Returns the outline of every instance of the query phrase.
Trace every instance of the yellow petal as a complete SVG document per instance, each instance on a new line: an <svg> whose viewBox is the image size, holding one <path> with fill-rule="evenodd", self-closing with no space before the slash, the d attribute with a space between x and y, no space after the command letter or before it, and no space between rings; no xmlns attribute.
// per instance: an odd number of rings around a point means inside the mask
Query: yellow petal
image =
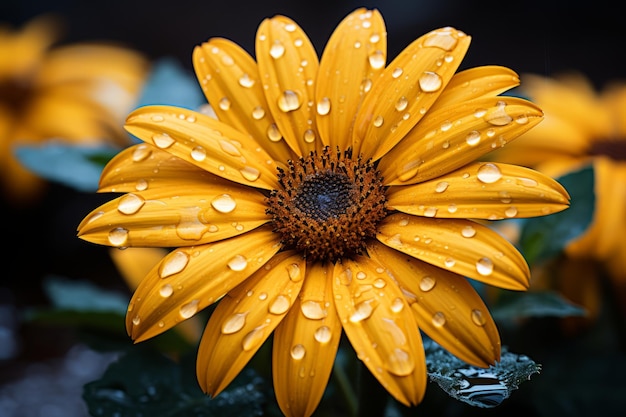
<svg viewBox="0 0 626 417"><path fill-rule="evenodd" d="M263 82L269 108L281 133L294 152L300 156L306 155L313 150L321 151L323 145L315 125L315 107L308 104L315 99L315 84L319 63L316 52L305 32L292 20L282 15L269 19L265 19L258 28L255 47L260 76Z"/></svg>
<svg viewBox="0 0 626 417"><path fill-rule="evenodd" d="M219 242L203 245L179 248L173 251L145 277L131 298L126 319L126 328L132 339L138 342L151 338L194 316L198 312L219 299L265 264L280 248L278 236L272 232L270 226L264 226L245 234Z"/></svg>
<svg viewBox="0 0 626 417"><path fill-rule="evenodd" d="M321 60L317 81L316 102L318 130L325 144L330 145L331 149L347 149L351 144L351 140L354 118L363 99L384 68L387 50L385 25L379 11L360 8L350 14L339 24L326 45ZM384 65L377 65L380 61Z"/></svg>
<svg viewBox="0 0 626 417"><path fill-rule="evenodd" d="M129 115L125 127L130 133L151 144L214 174L232 181L258 188L273 189L278 188L276 163L250 136L237 130L206 115L182 108L170 106L145 106L134 111Z"/></svg>
<svg viewBox="0 0 626 417"><path fill-rule="evenodd" d="M514 290L524 290L528 288L530 272L526 261L514 246L492 229L472 221L460 219L432 219L397 213L389 216L382 221L378 229L378 240L390 247L443 269L498 287Z"/></svg>
<svg viewBox="0 0 626 417"><path fill-rule="evenodd" d="M469 46L471 38L463 33L452 28L443 28L431 32L417 39L401 52L386 68L373 85L371 92L367 94L357 116L353 141L354 150L363 154L366 159L370 157L377 159L384 155L406 135L420 120L440 95L460 64Z"/></svg>
<svg viewBox="0 0 626 417"><path fill-rule="evenodd" d="M342 263L337 263L334 271L333 288L337 311L346 334L360 359L388 392L396 399L407 406L417 404L422 400L426 387L426 365L421 336L414 317L409 308L402 292L395 282L385 272L385 268L380 264L367 257L355 257L354 260L344 259Z"/></svg>
<svg viewBox="0 0 626 417"><path fill-rule="evenodd" d="M216 396L233 380L271 334L293 305L302 286L306 266L301 254L291 251L287 251L276 255L262 268L232 290L220 301L210 318L200 343L196 365L199 384L204 392Z"/></svg>
<svg viewBox="0 0 626 417"><path fill-rule="evenodd" d="M341 334L342 327L336 312L332 290L332 263L322 266L319 262L308 266L304 285L297 300L292 308L276 330L274 335L272 361L272 371L275 394L281 410L286 417L307 417L313 414L323 395L332 370Z"/></svg>
<svg viewBox="0 0 626 417"><path fill-rule="evenodd" d="M253 58L240 46L226 39L217 38L209 41L195 48L193 52L193 61L195 72L206 97L220 120L241 131L250 134L276 161L287 161L292 157L291 151L275 124L267 104L257 66Z"/></svg>
<svg viewBox="0 0 626 417"><path fill-rule="evenodd" d="M465 102L479 98L489 96L495 96L519 85L520 81L518 74L509 68L500 66L481 66L464 70L455 74L441 95L429 111L434 112L451 105L458 103Z"/></svg>
<svg viewBox="0 0 626 417"><path fill-rule="evenodd" d="M528 101L512 97L488 97L447 107L428 115L392 150L380 160L379 169L388 185L412 184L431 179L447 173L475 160L498 147L502 146L538 123L542 116L541 110Z"/></svg>
<svg viewBox="0 0 626 417"><path fill-rule="evenodd" d="M417 260L379 243L375 242L368 247L368 254L375 260L389 269L402 290L416 318L419 328L444 348L462 360L476 366L485 367L493 364L500 359L501 344L497 328L485 304L465 277L456 274Z"/></svg>
<svg viewBox="0 0 626 417"><path fill-rule="evenodd" d="M449 218L469 218L493 220L507 218L519 218L541 216L561 211L569 207L569 196L565 188L552 178L533 170L519 166L495 163L473 163L440 177L419 184L403 186L390 186L387 192L388 207L407 213L421 216Z"/></svg>
<svg viewBox="0 0 626 417"><path fill-rule="evenodd" d="M269 221L269 217L265 213L264 196L250 188L221 179L214 182L209 181L202 183L193 182L189 183L180 178L174 178L162 185L139 192L129 193L108 202L91 212L78 227L79 237L90 242L109 246L126 247L146 246L167 247L197 245L212 242L248 232Z"/></svg>

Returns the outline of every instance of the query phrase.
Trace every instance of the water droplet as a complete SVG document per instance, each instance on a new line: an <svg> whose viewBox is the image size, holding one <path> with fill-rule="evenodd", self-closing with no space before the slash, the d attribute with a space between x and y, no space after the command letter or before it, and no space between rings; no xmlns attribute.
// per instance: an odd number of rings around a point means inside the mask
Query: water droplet
<svg viewBox="0 0 626 417"><path fill-rule="evenodd" d="M397 313L401 312L403 310L404 304L403 300L401 298L397 297L392 302L390 308L392 312Z"/></svg>
<svg viewBox="0 0 626 417"><path fill-rule="evenodd" d="M138 179L135 185L135 189L138 191L145 191L148 187L148 182L144 179Z"/></svg>
<svg viewBox="0 0 626 417"><path fill-rule="evenodd" d="M450 257L449 257L445 259L444 264L447 268L453 268L456 263L455 259Z"/></svg>
<svg viewBox="0 0 626 417"><path fill-rule="evenodd" d="M473 146L477 145L480 141L481 137L480 132L479 132L475 130L469 132L466 137L466 143L471 146Z"/></svg>
<svg viewBox="0 0 626 417"><path fill-rule="evenodd" d="M284 112L288 112L296 110L302 105L301 101L298 93L292 90L285 90L278 100L278 107Z"/></svg>
<svg viewBox="0 0 626 417"><path fill-rule="evenodd" d="M441 88L442 84L442 80L440 76L435 72L425 71L419 79L419 84L422 91L427 92L433 92L437 91Z"/></svg>
<svg viewBox="0 0 626 417"><path fill-rule="evenodd" d="M307 143L312 143L314 142L316 137L315 133L312 129L308 129L304 132L303 137L304 141Z"/></svg>
<svg viewBox="0 0 626 417"><path fill-rule="evenodd" d="M164 121L164 117L161 115L154 115L150 117L153 122L160 122Z"/></svg>
<svg viewBox="0 0 626 417"><path fill-rule="evenodd" d="M376 127L380 127L383 125L384 121L383 117L379 115L373 121L373 125Z"/></svg>
<svg viewBox="0 0 626 417"><path fill-rule="evenodd" d="M518 115L515 120L517 124L523 125L528 123L528 119L529 120L527 115Z"/></svg>
<svg viewBox="0 0 626 417"><path fill-rule="evenodd" d="M237 332L243 328L245 324L246 317L248 313L234 313L223 322L221 330L223 334L231 334Z"/></svg>
<svg viewBox="0 0 626 417"><path fill-rule="evenodd" d="M218 106L221 110L226 111L231 107L231 102L227 97L223 97L219 100L218 105Z"/></svg>
<svg viewBox="0 0 626 417"><path fill-rule="evenodd" d="M253 86L255 82L255 80L250 77L249 74L245 73L239 78L239 83L242 87L249 88Z"/></svg>
<svg viewBox="0 0 626 417"><path fill-rule="evenodd" d="M253 167L249 166L246 166L240 170L240 172L243 177L244 178L249 181L255 181L259 178L261 174L259 170Z"/></svg>
<svg viewBox="0 0 626 417"><path fill-rule="evenodd" d="M314 333L314 338L320 343L326 343L330 341L332 336L332 332L328 326L320 326Z"/></svg>
<svg viewBox="0 0 626 417"><path fill-rule="evenodd" d="M301 344L297 344L292 347L292 348L290 352L293 359L297 360L301 360L305 355L306 351L305 347Z"/></svg>
<svg viewBox="0 0 626 417"><path fill-rule="evenodd" d="M535 187L539 184L538 183L536 180L528 178L519 177L516 181L517 183L526 187Z"/></svg>
<svg viewBox="0 0 626 417"><path fill-rule="evenodd" d="M279 130L276 124L274 123L273 123L268 126L267 131L267 135L271 142L277 142L282 139L282 135Z"/></svg>
<svg viewBox="0 0 626 417"><path fill-rule="evenodd" d="M484 257L479 259L476 263L476 269L479 274L485 276L491 275L493 271L494 266L492 260L486 257Z"/></svg>
<svg viewBox="0 0 626 417"><path fill-rule="evenodd" d="M504 212L506 216L507 217L511 218L516 216L518 213L518 211L516 207L512 206L508 208Z"/></svg>
<svg viewBox="0 0 626 417"><path fill-rule="evenodd" d="M375 50L372 54L369 55L369 62L372 69L377 70L383 68L385 64L385 56L383 52L379 50Z"/></svg>
<svg viewBox="0 0 626 417"><path fill-rule="evenodd" d="M145 204L144 198L138 195L132 193L128 193L119 199L118 205L118 209L121 213L129 215L138 212L141 207Z"/></svg>
<svg viewBox="0 0 626 417"><path fill-rule="evenodd" d="M441 327L445 324L446 320L445 316L443 312L437 312L433 315L432 320L432 324L437 327Z"/></svg>
<svg viewBox="0 0 626 417"><path fill-rule="evenodd" d="M498 166L492 163L485 163L479 167L477 174L479 180L484 183L493 183L501 179L502 174Z"/></svg>
<svg viewBox="0 0 626 417"><path fill-rule="evenodd" d="M496 107L493 111L489 112L485 115L485 120L489 123L496 126L504 126L508 124L513 120L512 117L507 114L505 109L507 104L503 101L499 101L496 105Z"/></svg>
<svg viewBox="0 0 626 417"><path fill-rule="evenodd" d="M258 120L262 119L265 115L265 110L260 106L255 106L252 111L252 115L253 119Z"/></svg>
<svg viewBox="0 0 626 417"><path fill-rule="evenodd" d="M441 132L445 132L451 129L453 125L451 121L447 120L443 122L440 127Z"/></svg>
<svg viewBox="0 0 626 417"><path fill-rule="evenodd" d="M264 340L265 332L265 325L256 328L249 332L243 339L242 343L242 347L245 351L249 351L257 346Z"/></svg>
<svg viewBox="0 0 626 417"><path fill-rule="evenodd" d="M419 285L421 291L426 292L430 291L434 288L436 284L436 280L433 278L429 276L425 276L421 278Z"/></svg>
<svg viewBox="0 0 626 417"><path fill-rule="evenodd" d="M445 181L441 181L436 184L435 190L437 193L441 193L445 191L448 188L449 184L449 183Z"/></svg>
<svg viewBox="0 0 626 417"><path fill-rule="evenodd" d="M108 239L110 243L114 246L123 246L126 244L128 237L128 230L122 227L118 227L113 229L109 232Z"/></svg>
<svg viewBox="0 0 626 417"><path fill-rule="evenodd" d="M386 285L386 281L381 278L378 278L374 281L373 286L376 288L381 289L385 287Z"/></svg>
<svg viewBox="0 0 626 417"><path fill-rule="evenodd" d="M329 114L331 107L331 103L330 98L326 97L324 97L318 101L317 106L317 112L318 114L323 116Z"/></svg>
<svg viewBox="0 0 626 417"><path fill-rule="evenodd" d="M361 321L370 317L373 311L372 300L366 300L359 303L355 306L355 311L350 317L350 322L356 323Z"/></svg>
<svg viewBox="0 0 626 417"><path fill-rule="evenodd" d="M220 140L219 143L222 150L226 153L232 156L238 157L242 155L238 147L230 141L224 140Z"/></svg>
<svg viewBox="0 0 626 417"><path fill-rule="evenodd" d="M244 256L240 255L235 255L227 264L230 269L234 271L240 271L244 270L247 266L248 263L246 258Z"/></svg>
<svg viewBox="0 0 626 417"><path fill-rule="evenodd" d="M448 212L452 214L455 213L458 209L456 205L457 204L451 203L448 207Z"/></svg>
<svg viewBox="0 0 626 417"><path fill-rule="evenodd" d="M322 306L320 302L310 300L302 302L301 307L301 311L303 315L307 318L315 320L323 319L327 316L327 312Z"/></svg>
<svg viewBox="0 0 626 417"><path fill-rule="evenodd" d="M405 376L409 375L414 371L415 365L413 360L409 352L399 348L393 348L395 349L391 352L385 365L388 371L393 374L399 376Z"/></svg>
<svg viewBox="0 0 626 417"><path fill-rule="evenodd" d="M163 149L169 148L171 146L175 143L175 140L170 136L166 133L162 133L160 134L156 134L152 136L152 139L154 143L158 148Z"/></svg>
<svg viewBox="0 0 626 417"><path fill-rule="evenodd" d="M437 213L438 209L435 207L428 207L423 213L425 217L435 217L435 216Z"/></svg>
<svg viewBox="0 0 626 417"><path fill-rule="evenodd" d="M280 41L276 40L272 45L269 52L271 56L275 59L277 59L283 56L285 52L285 48L283 44Z"/></svg>
<svg viewBox="0 0 626 417"><path fill-rule="evenodd" d="M223 194L219 196L212 200L211 204L214 209L221 213L229 213L233 211L236 207L236 201L228 194Z"/></svg>
<svg viewBox="0 0 626 417"><path fill-rule="evenodd" d="M141 322L141 320L139 316L135 316L132 320L132 323L135 325L139 325Z"/></svg>
<svg viewBox="0 0 626 417"><path fill-rule="evenodd" d="M205 160L207 153L206 154L206 149L201 146L195 146L191 151L191 157L196 161L201 162Z"/></svg>
<svg viewBox="0 0 626 417"><path fill-rule="evenodd" d="M187 319L191 317L197 313L198 309L199 300L195 299L181 306L179 312L180 316L184 319Z"/></svg>
<svg viewBox="0 0 626 417"><path fill-rule="evenodd" d="M181 251L176 251L165 259L161 265L160 268L159 274L161 278L165 278L177 273L181 272L187 265L189 261L189 255Z"/></svg>
<svg viewBox="0 0 626 417"><path fill-rule="evenodd" d="M457 41L453 34L453 29L444 28L446 29L432 31L427 37L424 42L424 46L429 47L436 47L442 49L446 51L450 51L456 47Z"/></svg>
<svg viewBox="0 0 626 417"><path fill-rule="evenodd" d="M356 277L358 280L362 280L366 278L367 276L366 272L360 271L358 273L357 271Z"/></svg>
<svg viewBox="0 0 626 417"><path fill-rule="evenodd" d="M396 103L395 108L397 111L403 111L407 108L408 104L408 100L406 97L402 96Z"/></svg>
<svg viewBox="0 0 626 417"><path fill-rule="evenodd" d="M480 108L475 110L474 115L475 118L480 118L484 116L487 112L487 110L483 108Z"/></svg>
<svg viewBox="0 0 626 417"><path fill-rule="evenodd" d="M475 236L476 235L476 231L473 226L469 225L468 226L464 226L462 230L461 229L461 234L463 237L470 238Z"/></svg>
<svg viewBox="0 0 626 417"><path fill-rule="evenodd" d="M402 75L403 71L403 69L401 68L395 68L392 72L392 77L396 79L400 77Z"/></svg>
<svg viewBox="0 0 626 417"><path fill-rule="evenodd" d="M152 153L152 148L145 144L141 144L135 148L133 152L132 159L135 162L139 162L148 158Z"/></svg>
<svg viewBox="0 0 626 417"><path fill-rule="evenodd" d="M273 314L279 315L284 313L288 311L291 305L290 300L287 296L283 295L278 295L272 302L269 307L269 312Z"/></svg>
<svg viewBox="0 0 626 417"><path fill-rule="evenodd" d="M486 322L486 320L481 310L475 309L474 308L471 312L471 318L474 324L478 326L484 326Z"/></svg>
<svg viewBox="0 0 626 417"><path fill-rule="evenodd" d="M366 93L370 91L373 84L373 83L371 79L365 79L361 84L361 89L363 93Z"/></svg>
<svg viewBox="0 0 626 417"><path fill-rule="evenodd" d="M287 271L290 279L294 282L299 282L303 277L299 264L293 263L287 266Z"/></svg>

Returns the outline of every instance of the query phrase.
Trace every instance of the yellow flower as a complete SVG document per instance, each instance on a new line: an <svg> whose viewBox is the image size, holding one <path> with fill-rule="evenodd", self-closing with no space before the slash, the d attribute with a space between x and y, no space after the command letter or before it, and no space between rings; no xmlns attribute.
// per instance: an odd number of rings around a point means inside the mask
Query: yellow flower
<svg viewBox="0 0 626 417"><path fill-rule="evenodd" d="M239 46L225 39L212 39L194 49L193 60L198 79L219 120L175 106L147 106L129 114L126 129L146 142L119 153L103 171L99 191L127 193L91 212L79 226L79 237L95 243L119 247L142 246L176 247L139 285L128 307L127 330L136 342L158 335L218 300L199 345L197 376L202 389L214 397L229 384L273 332L273 380L278 403L286 416L309 416L315 411L326 386L343 330L361 360L394 398L406 405L419 404L424 394L427 376L420 329L458 357L476 366L487 366L500 358L500 338L490 313L465 276L508 289L523 290L529 286L529 267L514 246L489 228L471 220L545 215L568 207L568 194L556 181L529 169L510 165L472 162L478 157L536 125L543 113L529 101L496 95L519 84L517 75L506 67L488 66L455 73L470 44L470 37L451 27L431 31L413 42L386 66L386 28L378 10L357 9L342 21L332 35L320 59L302 28L284 15L263 20L256 35L256 61Z"/></svg>
<svg viewBox="0 0 626 417"><path fill-rule="evenodd" d="M13 153L14 145L22 143L34 144L49 139L57 139L84 144L110 142L128 145L128 136L123 129L124 118L132 108L147 71L147 61L138 53L118 46L90 43L84 43L53 47L58 31L58 22L49 16L34 19L20 30L12 30L5 26L0 26L0 138L0 174L3 190L16 202L29 202L38 194L44 182L21 166Z"/></svg>
<svg viewBox="0 0 626 417"><path fill-rule="evenodd" d="M603 266L611 278L617 294L621 294L622 300L626 300L626 244L623 237L626 223L626 83L610 83L603 92L597 92L586 77L578 73L572 73L558 78L551 78L530 74L525 76L520 92L529 97L545 111L545 121L513 144L494 153L492 159L505 162L529 166L552 176L559 176L588 165L593 164L595 182L594 186L595 198L594 216L589 228L565 248L566 255L579 266L568 269L580 271L578 274L564 274L559 285L564 294L574 301L583 304L592 318L599 312L598 283L593 281L588 273L581 273L580 262L595 262Z"/></svg>

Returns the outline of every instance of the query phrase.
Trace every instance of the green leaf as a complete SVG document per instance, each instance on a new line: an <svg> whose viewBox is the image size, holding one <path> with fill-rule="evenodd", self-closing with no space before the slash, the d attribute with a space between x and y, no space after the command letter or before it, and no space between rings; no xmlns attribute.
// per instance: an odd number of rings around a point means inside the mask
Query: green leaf
<svg viewBox="0 0 626 417"><path fill-rule="evenodd" d="M130 417L149 416L170 417L251 416L264 416L263 408L271 394L267 388L270 384L250 369L244 369L228 388L213 399L203 393L196 382L195 371L195 357L186 359L179 364L154 350L137 348L112 363L101 378L84 386L83 397L92 416L113 417Z"/></svg>
<svg viewBox="0 0 626 417"><path fill-rule="evenodd" d="M496 320L505 321L511 321L523 318L534 317L560 317L583 316L587 315L585 309L573 303L566 299L559 293L551 291L530 291L532 292L521 293L515 292L511 297L504 297L496 306L491 308L492 317Z"/></svg>
<svg viewBox="0 0 626 417"><path fill-rule="evenodd" d="M97 190L100 176L104 166L119 150L106 145L94 146L84 146L64 143L59 140L50 140L41 145L19 145L15 150L16 157L26 168L35 174L47 180L57 182L82 192L93 192Z"/></svg>
<svg viewBox="0 0 626 417"><path fill-rule="evenodd" d="M424 338L424 345L429 379L435 382L451 397L476 407L491 408L498 406L516 390L522 382L529 380L532 374L538 373L542 367L537 364L527 356L514 354L503 348L501 359L498 363L488 368L480 368L469 365L452 355L430 339Z"/></svg>
<svg viewBox="0 0 626 417"><path fill-rule="evenodd" d="M524 220L520 241L520 248L529 264L535 264L552 258L561 253L566 246L585 231L591 223L593 217L595 205L594 178L594 167L590 165L580 170L569 173L557 179L566 189L571 197L571 204L569 208L561 212L542 217L528 219Z"/></svg>

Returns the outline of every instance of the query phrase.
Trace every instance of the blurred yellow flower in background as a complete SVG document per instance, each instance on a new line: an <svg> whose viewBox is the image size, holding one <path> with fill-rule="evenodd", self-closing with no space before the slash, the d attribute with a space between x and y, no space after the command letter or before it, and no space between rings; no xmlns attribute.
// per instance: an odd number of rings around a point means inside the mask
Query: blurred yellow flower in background
<svg viewBox="0 0 626 417"><path fill-rule="evenodd" d="M483 368L500 360L500 336L490 313L466 277L507 289L524 290L529 286L529 266L513 245L489 228L473 220L539 216L567 209L569 195L558 182L534 170L507 164L479 163L474 160L538 124L543 112L527 100L498 95L518 85L519 79L511 69L497 66L479 67L456 73L472 38L451 27L434 30L415 40L388 65L385 23L377 10L358 9L344 19L331 36L320 59L305 32L292 20L281 15L262 21L256 35L256 61L237 44L217 37L195 48L193 58L196 75L218 119L175 106L145 106L130 113L125 128L146 143L121 151L103 170L99 191L126 193L91 212L78 226L80 239L115 247L175 247L141 281L128 307L127 330L135 342L155 337L219 300L200 342L196 369L200 387L215 397L233 380L273 332L272 371L277 402L286 416L311 416L319 404L327 384L343 331L366 367L395 399L408 406L421 402L428 379L420 329L453 354L469 363Z"/></svg>
<svg viewBox="0 0 626 417"><path fill-rule="evenodd" d="M595 205L592 222L588 229L565 248L568 264L556 271L542 270L533 284L535 288L556 287L571 300L584 306L593 320L599 312L601 283L597 278L608 273L612 286L611 292L616 296L618 305L626 306L626 203L626 82L614 82L606 85L603 91L598 91L584 75L579 73L569 73L553 78L530 74L524 76L522 85L518 89L520 94L529 98L544 110L545 120L534 129L524 134L512 144L491 154L489 159L532 167L553 177L557 177L591 164L594 170Z"/></svg>
<svg viewBox="0 0 626 417"><path fill-rule="evenodd" d="M0 177L6 200L20 204L29 202L38 196L44 181L20 165L13 152L14 146L20 144L34 144L51 139L72 143L91 144L111 143L121 145L129 144L127 133L122 128L124 118L136 102L148 70L148 62L140 53L121 46L101 43L82 43L54 46L60 34L60 21L50 14L32 20L19 30L15 30L5 25L0 25Z"/></svg>

